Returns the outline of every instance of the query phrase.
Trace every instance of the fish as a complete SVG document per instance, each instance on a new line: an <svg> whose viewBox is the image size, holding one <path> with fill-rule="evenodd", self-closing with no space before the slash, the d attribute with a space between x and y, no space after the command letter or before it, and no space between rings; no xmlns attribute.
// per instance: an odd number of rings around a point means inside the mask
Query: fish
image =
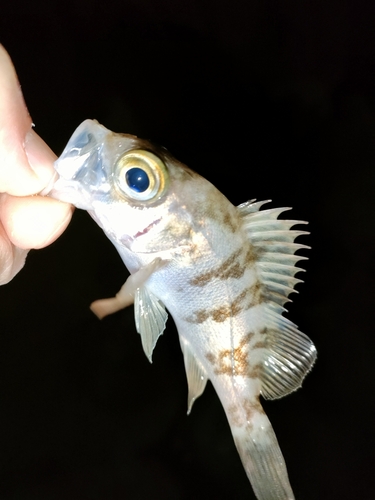
<svg viewBox="0 0 375 500"><path fill-rule="evenodd" d="M294 276L302 269L296 263L307 258L296 253L299 249L310 248L294 241L297 237L309 233L291 228L303 221L279 219L279 215L290 208L262 208L271 200L261 201L251 200L236 207L207 180L175 159L166 149L131 135L112 132L94 120L85 120L75 131L55 164L57 176L49 195L88 211L116 248L130 274L118 293L112 297L95 301L90 307L100 319L134 303L135 324L145 353L150 362L158 339L165 329L168 313L173 317L178 333L188 382L188 414L210 379L223 406L242 463L258 500L290 500L294 498L283 456L271 424L262 407L260 396L266 399L280 398L298 389L315 362L316 350L311 340L283 315L289 295L300 280Z"/></svg>

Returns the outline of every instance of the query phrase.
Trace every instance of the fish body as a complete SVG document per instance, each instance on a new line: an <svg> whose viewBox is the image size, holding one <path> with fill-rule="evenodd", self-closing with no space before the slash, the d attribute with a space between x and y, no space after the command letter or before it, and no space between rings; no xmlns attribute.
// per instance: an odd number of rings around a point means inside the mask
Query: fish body
<svg viewBox="0 0 375 500"><path fill-rule="evenodd" d="M294 498L283 457L271 425L260 403L259 396L272 399L281 397L297 389L315 361L316 351L311 341L283 316L284 305L298 280L295 275L300 269L295 264L304 258L294 253L305 246L293 241L304 231L290 230L299 221L281 220L277 218L286 208L259 210L265 202L251 201L235 207L208 181L173 158L169 153L133 136L113 133L93 120L86 120L76 130L56 164L59 177L50 195L89 211L115 246L131 275L115 298L98 301L91 306L100 318L134 302L136 327L141 336L143 348L150 361L157 339L164 330L167 317L166 307L175 321L183 353L189 388L188 405L189 413L195 399L201 395L208 379L212 382L226 413L238 451L257 498L261 500L285 500Z"/></svg>

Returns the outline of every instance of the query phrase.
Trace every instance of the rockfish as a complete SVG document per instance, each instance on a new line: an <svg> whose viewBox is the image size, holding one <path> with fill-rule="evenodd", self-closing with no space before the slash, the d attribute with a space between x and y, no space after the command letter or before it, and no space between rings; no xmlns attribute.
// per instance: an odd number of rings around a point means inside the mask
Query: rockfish
<svg viewBox="0 0 375 500"><path fill-rule="evenodd" d="M306 257L295 255L296 250L307 247L293 240L306 232L290 229L301 221L277 219L286 208L260 209L265 202L248 201L236 207L208 181L173 158L168 152L134 136L114 133L92 120L86 120L77 128L55 166L59 177L49 195L88 211L114 245L131 275L115 297L94 302L91 309L101 318L134 302L135 321L145 353L150 360L157 340L164 330L168 311L175 321L183 354L188 383L188 411L204 390L207 380L211 381L225 410L237 449L258 500L289 500L294 498L283 457L274 432L259 400L260 395L267 399L279 398L299 388L306 373L311 369L316 357L315 345L294 324L283 316L284 306L299 279L294 276L301 269L295 264Z"/></svg>

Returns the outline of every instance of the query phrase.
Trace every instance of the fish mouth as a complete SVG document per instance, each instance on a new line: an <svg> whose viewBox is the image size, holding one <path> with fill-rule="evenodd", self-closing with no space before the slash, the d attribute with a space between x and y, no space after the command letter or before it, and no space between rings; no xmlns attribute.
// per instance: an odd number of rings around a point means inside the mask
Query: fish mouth
<svg viewBox="0 0 375 500"><path fill-rule="evenodd" d="M132 235L125 235L119 238L114 234L112 234L110 239L112 239L130 250L132 249L132 244L136 242L139 238L145 235L163 219L159 218L159 219L155 220L142 230ZM97 221L97 217L90 212L89 212L96 221L100 224L101 223ZM137 253L150 253L148 252L141 252L137 251Z"/></svg>
<svg viewBox="0 0 375 500"><path fill-rule="evenodd" d="M161 221L161 218L159 218L151 223L145 228L141 231L138 231L133 237L133 239L137 239L137 238L146 234L156 225Z"/></svg>
<svg viewBox="0 0 375 500"><path fill-rule="evenodd" d="M45 196L47 195L55 199L72 204L79 208L86 210L93 210L92 202L94 197L98 195L102 196L108 194L110 190L110 179L105 166L105 139L109 132L106 128L100 125L95 120L85 120L74 132L59 158L54 163L56 173L41 194Z"/></svg>
<svg viewBox="0 0 375 500"><path fill-rule="evenodd" d="M53 185L52 183L39 194L41 194L63 202L72 204L76 207L88 211L93 209L91 195L78 182L64 179L58 175L54 180Z"/></svg>

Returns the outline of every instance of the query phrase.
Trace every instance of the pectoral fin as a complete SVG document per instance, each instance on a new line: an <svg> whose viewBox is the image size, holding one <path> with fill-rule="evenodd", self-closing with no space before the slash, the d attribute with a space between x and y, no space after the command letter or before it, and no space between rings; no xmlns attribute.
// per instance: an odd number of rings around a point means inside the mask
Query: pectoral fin
<svg viewBox="0 0 375 500"><path fill-rule="evenodd" d="M166 263L161 258L157 258L147 265L141 268L136 272L130 275L115 297L94 301L89 308L101 319L108 315L116 312L134 303L134 309L136 328L141 337L143 349L150 362L152 362L152 353L158 338L164 331L168 315L162 302L154 295L148 291L145 285L149 277L156 271Z"/></svg>
<svg viewBox="0 0 375 500"><path fill-rule="evenodd" d="M90 305L90 309L101 319L108 315L116 312L134 303L134 299L137 289L143 286L149 277L158 269L163 266L165 262L161 259L157 258L147 265L141 268L136 272L130 275L115 297L97 300Z"/></svg>
<svg viewBox="0 0 375 500"><path fill-rule="evenodd" d="M168 315L162 302L144 286L136 289L134 307L136 328L141 337L142 345L145 353L150 362L152 362L152 354L157 341L159 337L164 331Z"/></svg>

